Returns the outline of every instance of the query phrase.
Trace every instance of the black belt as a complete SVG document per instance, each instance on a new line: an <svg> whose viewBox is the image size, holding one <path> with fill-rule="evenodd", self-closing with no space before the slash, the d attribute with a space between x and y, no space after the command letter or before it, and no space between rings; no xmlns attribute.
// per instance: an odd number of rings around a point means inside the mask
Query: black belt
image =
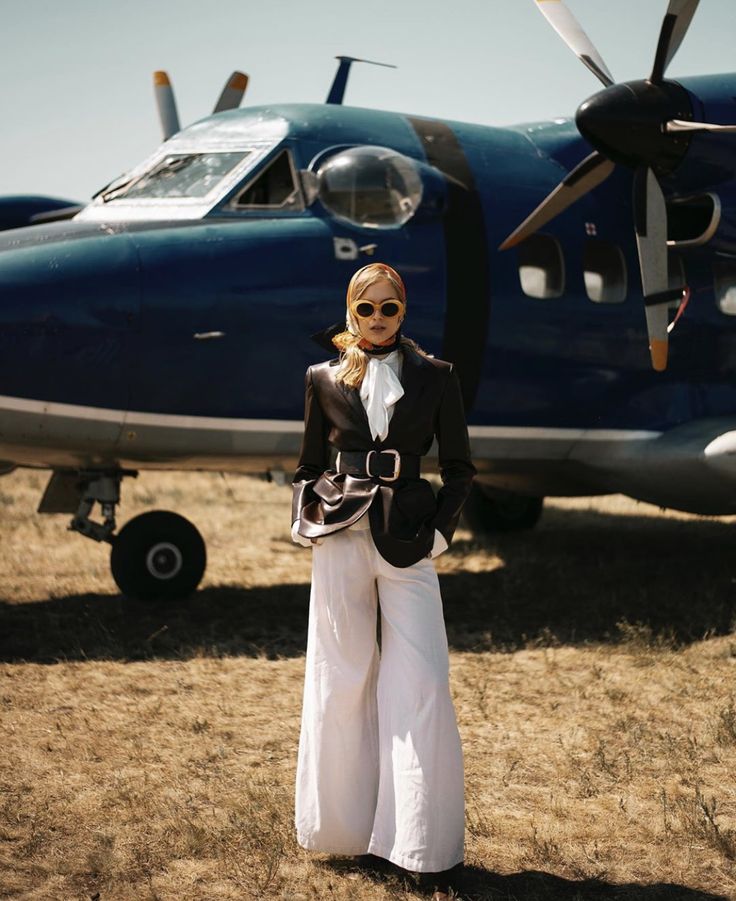
<svg viewBox="0 0 736 901"><path fill-rule="evenodd" d="M374 450L366 451L341 451L337 458L337 471L353 475L379 478L384 481L393 481L399 478L420 478L420 455L402 454L392 448L381 451Z"/></svg>

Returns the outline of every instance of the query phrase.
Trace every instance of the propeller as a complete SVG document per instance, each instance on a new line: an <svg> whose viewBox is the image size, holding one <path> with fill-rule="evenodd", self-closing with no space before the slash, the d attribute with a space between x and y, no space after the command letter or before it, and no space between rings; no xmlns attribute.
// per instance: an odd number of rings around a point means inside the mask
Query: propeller
<svg viewBox="0 0 736 901"><path fill-rule="evenodd" d="M506 239L500 246L499 250L504 250L522 241L606 179L615 168L615 164L598 151L594 151L573 169L534 211Z"/></svg>
<svg viewBox="0 0 736 901"><path fill-rule="evenodd" d="M673 301L681 297L684 292L668 288L667 243L667 214L664 196L658 179L673 172L687 151L691 134L695 132L736 132L736 125L718 125L691 121L692 113L687 94L679 85L664 79L666 70L685 37L700 0L670 0L660 31L650 79L617 84L597 50L562 0L535 0L537 7L571 50L605 87L581 105L576 114L576 125L595 150L572 170L527 218L504 240L499 249L506 249L522 241L605 180L619 163L634 170L633 199L636 237L652 365L657 370L666 369L668 346L668 311Z"/></svg>
<svg viewBox="0 0 736 901"><path fill-rule="evenodd" d="M651 168L641 167L635 171L633 191L635 228L652 365L655 370L662 371L667 366L669 304L683 295L681 289L670 291L668 285L667 218L664 196L658 181Z"/></svg>
<svg viewBox="0 0 736 901"><path fill-rule="evenodd" d="M567 45L606 87L614 84L614 79L602 58L573 15L560 0L536 0L538 8Z"/></svg>
<svg viewBox="0 0 736 901"><path fill-rule="evenodd" d="M218 113L226 110L235 109L239 107L246 90L248 83L248 76L242 72L236 71L231 75L222 91L220 96L213 110L213 113Z"/></svg>
<svg viewBox="0 0 736 901"><path fill-rule="evenodd" d="M168 75L165 71L160 70L153 73L154 90L164 141L176 134L181 128L172 85ZM239 107L248 84L248 76L236 70L228 79L213 110L213 114Z"/></svg>
<svg viewBox="0 0 736 901"><path fill-rule="evenodd" d="M736 133L736 125L726 125L697 122L684 120L673 119L665 123L664 127L666 132L672 133L677 132L696 132L703 131L715 133Z"/></svg>
<svg viewBox="0 0 736 901"><path fill-rule="evenodd" d="M653 68L649 80L652 84L658 84L662 82L666 69L679 48L685 36L699 4L699 0L671 0L661 28Z"/></svg>
<svg viewBox="0 0 736 901"><path fill-rule="evenodd" d="M172 86L168 74L164 71L159 70L154 72L153 76L155 97L162 129L164 141L180 130L180 126L177 108Z"/></svg>

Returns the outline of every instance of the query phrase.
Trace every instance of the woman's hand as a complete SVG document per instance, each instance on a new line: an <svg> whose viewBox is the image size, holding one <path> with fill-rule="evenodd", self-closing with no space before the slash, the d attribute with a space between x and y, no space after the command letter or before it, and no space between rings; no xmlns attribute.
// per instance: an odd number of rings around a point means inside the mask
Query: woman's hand
<svg viewBox="0 0 736 901"><path fill-rule="evenodd" d="M300 522L298 518L292 525L291 532L292 541L304 547L309 547L315 544L320 545L324 539L320 538L309 539L299 534L298 530Z"/></svg>

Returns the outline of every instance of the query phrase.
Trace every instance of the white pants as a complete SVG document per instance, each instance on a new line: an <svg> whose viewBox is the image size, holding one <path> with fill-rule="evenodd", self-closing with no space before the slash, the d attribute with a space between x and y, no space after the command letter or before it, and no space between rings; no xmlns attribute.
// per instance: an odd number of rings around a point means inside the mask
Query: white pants
<svg viewBox="0 0 736 901"><path fill-rule="evenodd" d="M433 562L427 558L407 568L396 568L380 557L368 529L350 528L325 538L322 544L314 546L305 679L296 784L296 826L298 843L306 849L345 855L373 853L409 870L431 872L448 869L464 859L464 780L462 750L448 680L448 648L438 581ZM381 610L381 651L379 656L376 632L377 599Z"/></svg>

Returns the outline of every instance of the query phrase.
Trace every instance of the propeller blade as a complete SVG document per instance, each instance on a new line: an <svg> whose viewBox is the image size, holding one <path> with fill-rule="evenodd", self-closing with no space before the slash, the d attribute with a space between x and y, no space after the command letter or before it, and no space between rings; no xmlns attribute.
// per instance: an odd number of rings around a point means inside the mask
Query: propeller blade
<svg viewBox="0 0 736 901"><path fill-rule="evenodd" d="M736 125L722 125L674 119L665 123L664 128L665 132L681 132L700 131L728 133L736 133Z"/></svg>
<svg viewBox="0 0 736 901"><path fill-rule="evenodd" d="M500 246L498 250L504 250L519 243L558 215L580 198L604 181L613 171L615 164L595 150L572 170L563 180L521 224L506 239Z"/></svg>
<svg viewBox="0 0 736 901"><path fill-rule="evenodd" d="M649 81L657 85L662 82L666 69L679 48L686 34L698 6L700 0L670 0L669 6L661 27L653 68Z"/></svg>
<svg viewBox="0 0 736 901"><path fill-rule="evenodd" d="M614 83L614 79L602 58L573 15L561 0L536 0L537 7L547 20L562 38L568 46L598 79L607 87Z"/></svg>
<svg viewBox="0 0 736 901"><path fill-rule="evenodd" d="M246 90L248 82L248 76L240 71L234 71L228 80L213 110L213 114L239 107Z"/></svg>
<svg viewBox="0 0 736 901"><path fill-rule="evenodd" d="M667 238L667 216L664 195L652 169L641 166L634 175L633 196L636 236L651 358L653 367L656 371L663 371L667 367L669 306L673 300L679 300L682 295L682 288L669 290Z"/></svg>
<svg viewBox="0 0 736 901"><path fill-rule="evenodd" d="M173 91L168 75L165 71L155 71L154 76L154 90L164 141L180 130L179 118Z"/></svg>

